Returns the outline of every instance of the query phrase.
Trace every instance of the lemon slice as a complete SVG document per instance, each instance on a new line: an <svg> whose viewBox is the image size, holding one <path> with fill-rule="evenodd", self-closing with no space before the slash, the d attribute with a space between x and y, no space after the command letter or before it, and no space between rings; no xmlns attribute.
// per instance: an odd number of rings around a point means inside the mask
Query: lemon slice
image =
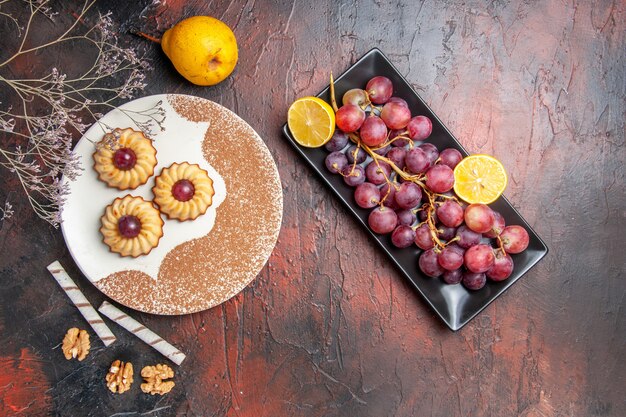
<svg viewBox="0 0 626 417"><path fill-rule="evenodd" d="M477 203L488 204L494 202L504 192L508 181L506 172L501 162L491 156L482 154L477 154L462 159L454 169L454 190L458 197L471 204Z"/></svg>
<svg viewBox="0 0 626 417"><path fill-rule="evenodd" d="M304 97L295 101L290 107L288 111L288 126L295 140L301 145L307 147L314 148L322 146L328 142L334 134L335 128L335 115L331 106L324 101L316 97Z"/></svg>

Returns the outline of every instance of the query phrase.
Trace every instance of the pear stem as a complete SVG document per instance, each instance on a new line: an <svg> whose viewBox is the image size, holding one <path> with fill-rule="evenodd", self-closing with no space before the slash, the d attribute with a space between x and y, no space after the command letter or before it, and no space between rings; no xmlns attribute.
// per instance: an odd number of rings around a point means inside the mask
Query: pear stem
<svg viewBox="0 0 626 417"><path fill-rule="evenodd" d="M142 37L151 41L160 44L162 39L154 37L143 32L134 27L129 30L131 34Z"/></svg>

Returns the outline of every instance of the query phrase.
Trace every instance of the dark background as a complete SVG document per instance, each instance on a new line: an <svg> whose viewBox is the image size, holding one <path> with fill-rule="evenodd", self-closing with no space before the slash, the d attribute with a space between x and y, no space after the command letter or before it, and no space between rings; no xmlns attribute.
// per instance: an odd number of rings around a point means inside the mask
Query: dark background
<svg viewBox="0 0 626 417"><path fill-rule="evenodd" d="M9 198L17 213L0 224L0 415L38 415L351 416L480 416L626 416L624 277L626 199L624 189L625 50L626 8L624 1L501 1L349 2L193 1L169 0L162 3L99 1L95 9L112 12L122 41L145 51L154 62L144 94L187 93L211 99L236 112L259 132L275 157L284 187L285 207L282 231L272 257L257 279L237 297L209 311L181 317L162 317L130 313L183 350L189 357L176 371L176 388L164 397L151 397L140 392L138 375L130 392L117 396L108 392L103 379L108 366L115 358L130 359L136 367L165 361L158 353L112 324L119 341L106 350L92 333L92 352L83 363L65 361L59 345L67 328L87 326L44 267L58 258L95 306L105 299L79 273L64 244L62 234L34 216L10 172L0 170L0 205ZM549 256L457 334L449 331L409 286L287 144L280 132L289 104L298 97L315 94L328 84L329 71L339 74L373 46L380 47L469 151L492 154L502 161L511 176L506 195L550 247ZM208 88L192 86L177 74L158 46L126 34L131 25L157 36L185 16L210 14L230 24L239 40L240 56L236 70L224 83ZM80 1L54 2L55 20L36 28L33 43L70 23ZM31 68L79 64L89 56L78 48L59 55L36 54ZM0 16L0 51L4 57L16 38L14 28ZM0 89L6 102L11 100L4 85Z"/></svg>

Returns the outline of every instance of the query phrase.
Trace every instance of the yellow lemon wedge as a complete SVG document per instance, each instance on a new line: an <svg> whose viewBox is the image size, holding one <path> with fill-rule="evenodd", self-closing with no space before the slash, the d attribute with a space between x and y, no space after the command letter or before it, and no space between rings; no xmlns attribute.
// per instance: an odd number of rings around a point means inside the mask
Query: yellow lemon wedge
<svg viewBox="0 0 626 417"><path fill-rule="evenodd" d="M477 203L488 204L494 202L504 191L507 185L508 181L506 172L501 162L490 155L478 154L463 158L454 169L454 190L458 197L471 204Z"/></svg>
<svg viewBox="0 0 626 417"><path fill-rule="evenodd" d="M290 107L288 111L288 126L295 140L301 145L307 147L314 148L322 146L328 142L334 134L335 128L335 115L333 109L329 104L317 97L304 97L295 101Z"/></svg>

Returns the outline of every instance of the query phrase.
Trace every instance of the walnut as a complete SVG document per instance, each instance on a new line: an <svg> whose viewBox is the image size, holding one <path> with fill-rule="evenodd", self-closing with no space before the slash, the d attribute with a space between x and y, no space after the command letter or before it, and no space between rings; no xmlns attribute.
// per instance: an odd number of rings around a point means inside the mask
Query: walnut
<svg viewBox="0 0 626 417"><path fill-rule="evenodd" d="M125 363L119 360L115 360L112 364L107 375L106 374L107 387L114 393L122 393L129 390L133 380L133 368L132 363L129 362Z"/></svg>
<svg viewBox="0 0 626 417"><path fill-rule="evenodd" d="M145 382L141 384L141 388L144 393L150 393L151 395L158 394L163 395L169 392L176 384L172 381L164 381L165 379L174 378L174 371L167 365L159 364L155 366L147 366L142 369L141 374Z"/></svg>
<svg viewBox="0 0 626 417"><path fill-rule="evenodd" d="M62 350L67 360L74 358L77 358L80 362L88 355L90 348L90 343L89 334L84 330L80 330L77 328L70 328L67 332L62 343Z"/></svg>

